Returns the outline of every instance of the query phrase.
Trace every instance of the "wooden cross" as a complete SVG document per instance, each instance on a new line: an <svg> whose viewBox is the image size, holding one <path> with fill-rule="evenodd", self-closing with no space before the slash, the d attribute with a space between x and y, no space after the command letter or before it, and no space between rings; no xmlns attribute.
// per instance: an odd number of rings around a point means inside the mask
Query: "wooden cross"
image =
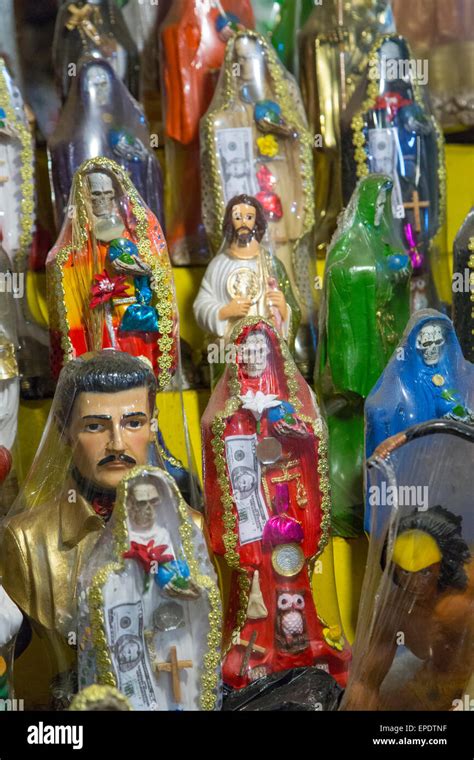
<svg viewBox="0 0 474 760"><path fill-rule="evenodd" d="M267 649L255 643L257 636L257 631L253 630L249 641L242 639L239 634L235 642L235 646L241 646L245 647L245 650L239 674L239 676L244 677L248 669L250 658L253 652L256 652L260 654L265 654Z"/></svg>
<svg viewBox="0 0 474 760"><path fill-rule="evenodd" d="M420 208L429 208L431 202L427 201L419 201L419 194L417 190L414 190L412 196L412 201L403 204L404 208L408 209L412 209L414 213L415 225L415 229L417 233L421 232L421 227Z"/></svg>
<svg viewBox="0 0 474 760"><path fill-rule="evenodd" d="M284 464L277 465L282 469L283 473L281 476L277 476L270 478L270 483L279 483L288 482L295 479L297 482L297 493L296 500L299 507L304 508L308 501L307 494L303 484L301 481L301 472L299 471L290 474L289 470L299 466L299 459L289 461Z"/></svg>
<svg viewBox="0 0 474 760"><path fill-rule="evenodd" d="M174 699L177 704L181 703L181 692L179 676L180 670L192 668L194 663L190 660L178 660L176 645L170 648L170 662L155 663L155 669L159 675L160 672L166 672L171 673L173 694Z"/></svg>

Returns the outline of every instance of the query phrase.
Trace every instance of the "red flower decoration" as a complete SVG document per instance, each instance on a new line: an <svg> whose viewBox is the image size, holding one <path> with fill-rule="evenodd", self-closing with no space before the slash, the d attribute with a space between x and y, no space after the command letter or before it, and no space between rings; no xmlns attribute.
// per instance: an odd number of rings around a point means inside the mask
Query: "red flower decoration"
<svg viewBox="0 0 474 760"><path fill-rule="evenodd" d="M412 105L412 101L405 98L397 92L388 92L384 94L377 96L375 104L375 110L387 110L390 120L392 120L400 109L408 105Z"/></svg>
<svg viewBox="0 0 474 760"><path fill-rule="evenodd" d="M91 287L91 291L92 297L88 306L92 309L111 300L113 298L123 297L127 295L126 275L120 275L112 278L111 279L105 270L100 274L94 275L94 283Z"/></svg>
<svg viewBox="0 0 474 760"><path fill-rule="evenodd" d="M145 572L149 575L152 563L155 562L159 564L163 564L174 560L174 556L171 554L164 554L165 550L168 549L167 545L162 545L154 546L154 540L150 540L146 545L132 541L129 551L123 553L123 557L127 559L135 559L141 564Z"/></svg>

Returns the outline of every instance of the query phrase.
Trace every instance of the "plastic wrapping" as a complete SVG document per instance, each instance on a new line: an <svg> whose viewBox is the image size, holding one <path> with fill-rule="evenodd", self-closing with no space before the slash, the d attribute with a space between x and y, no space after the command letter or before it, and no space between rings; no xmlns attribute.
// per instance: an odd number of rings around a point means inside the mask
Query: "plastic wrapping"
<svg viewBox="0 0 474 760"><path fill-rule="evenodd" d="M465 358L474 363L474 310L473 306L474 282L474 208L472 208L466 217L454 240L453 259L453 321Z"/></svg>
<svg viewBox="0 0 474 760"><path fill-rule="evenodd" d="M0 446L5 447L13 456L16 441L19 403L20 395L20 381L18 363L18 346L16 310L13 292L9 284L13 285L13 274L9 259L0 243L0 281L2 285L0 289L0 433ZM15 466L7 475L5 480L0 476L0 514L4 513L9 507L16 493L17 485Z"/></svg>
<svg viewBox="0 0 474 760"><path fill-rule="evenodd" d="M444 142L441 130L428 108L425 84L428 76L427 61L415 60L403 36L385 35L376 41L370 53L367 69L343 116L342 123L343 167L343 191L344 203L348 201L359 178L371 173L383 172L392 178L394 185L392 193L392 211L398 231L410 253L414 272L412 287L412 311L428 307L439 308L443 302L451 303L452 296L448 267L445 222L446 200Z"/></svg>
<svg viewBox="0 0 474 760"><path fill-rule="evenodd" d="M405 443L393 450L387 459L375 458L368 470L368 487L374 499L368 560L361 600L352 665L348 685L342 701L342 710L442 710L465 709L465 698L473 670L474 603L472 554L474 546L474 519L472 507L471 471L474 460L474 428L458 421L436 420L406 430Z"/></svg>
<svg viewBox="0 0 474 760"><path fill-rule="evenodd" d="M316 610L311 580L316 561L329 539L330 502L326 455L326 432L314 395L296 368L285 343L266 320L250 317L237 324L232 335L234 353L210 400L202 419L204 488L206 501L205 515L213 551L230 570L230 589L224 624L224 646L223 677L226 684L234 688L242 688L258 678L290 668L315 664L333 675L339 683L344 684L350 653L344 640L338 610L333 620L322 621ZM314 586L325 581L335 597L334 571L332 563L322 571L318 563L313 579Z"/></svg>
<svg viewBox="0 0 474 760"><path fill-rule="evenodd" d="M368 55L376 37L380 34L395 31L388 0L352 0L350 4L338 0L325 0L317 4L298 36L301 91L311 130L315 136L314 155L315 177L315 243L318 256L324 258L332 235L336 227L337 217L343 205L342 190L341 117L366 67Z"/></svg>
<svg viewBox="0 0 474 760"><path fill-rule="evenodd" d="M474 424L474 365L464 359L452 322L444 315L433 310L422 310L413 315L395 352L367 399L365 407L366 425L366 456L370 458L381 444L389 450L392 442L385 440L397 436L393 443L397 442L401 433L410 426L434 419L452 419ZM371 503L369 498L366 508L365 529L370 531L371 519Z"/></svg>
<svg viewBox="0 0 474 760"><path fill-rule="evenodd" d="M202 532L193 522L191 515L171 477L158 468L135 468L121 483L112 517L79 580L78 602L79 606L79 689L94 683L116 686L127 698L134 710L211 710L220 708L221 696L220 671L221 603L215 577Z"/></svg>
<svg viewBox="0 0 474 760"><path fill-rule="evenodd" d="M166 219L171 256L174 264L204 263L209 257L208 243L201 216L201 187L199 141L199 121L210 104L224 57L225 43L234 26L253 27L253 14L250 0L224 0L217 2L206 0L174 0L170 9L160 28L161 70L167 176L166 201ZM185 192L188 187L194 188L192 193Z"/></svg>
<svg viewBox="0 0 474 760"><path fill-rule="evenodd" d="M253 4L256 17L257 31L269 37L283 64L293 75L298 76L299 63L298 58L297 33L301 30L314 7L316 0L280 0L276 3L272 0L254 0Z"/></svg>
<svg viewBox="0 0 474 760"><path fill-rule="evenodd" d="M274 50L264 37L249 31L240 31L228 40L225 58L214 97L208 111L201 121L201 158L203 194L203 219L214 254L219 249L226 205L231 198L241 193L255 196L263 206L268 222L268 235L272 251L284 264L294 293L300 305L303 323L308 323L314 310L314 266L308 241L314 222L312 148L313 140L308 128L299 90L294 78L285 70Z"/></svg>
<svg viewBox="0 0 474 760"><path fill-rule="evenodd" d="M65 100L73 78L77 73L77 66L80 58L87 52L94 57L108 60L134 97L139 98L139 65L138 52L116 0L76 0L64 0L57 13L53 45L53 60L56 79L62 99Z"/></svg>
<svg viewBox="0 0 474 760"><path fill-rule="evenodd" d="M458 131L474 127L474 5L468 0L417 0L415 6L408 0L391 0L398 31L408 39L417 57L428 61L430 75L429 85L431 102L436 116L445 131Z"/></svg>
<svg viewBox="0 0 474 760"><path fill-rule="evenodd" d="M363 504L363 448L364 400L378 379L403 332L409 317L409 281L412 266L394 227L391 206L392 181L386 175L371 175L360 181L339 223L328 252L320 322L320 340L317 364L316 383L323 401L329 429L329 461L331 481L333 530L339 535L353 538L362 532Z"/></svg>
<svg viewBox="0 0 474 760"><path fill-rule="evenodd" d="M268 249L268 243L265 239L267 223L262 206L256 198L246 195L238 195L231 199L227 206L223 226L223 242L219 251L207 268L194 304L194 315L199 326L217 342L208 346L208 359L214 379L218 374L215 357L211 353L213 346L216 354L225 355L226 344L237 321L244 316L262 316L268 318L282 337L293 347L300 320L300 310L294 295L284 266Z"/></svg>
<svg viewBox="0 0 474 760"><path fill-rule="evenodd" d="M66 217L57 242L48 255L47 268L52 367L55 375L63 363L88 351L111 347L148 357L157 375L160 389L169 385L178 362L178 317L172 272L165 240L159 223L137 192L126 172L110 159L100 157L85 161L74 175Z"/></svg>
<svg viewBox="0 0 474 760"><path fill-rule="evenodd" d="M36 284L29 271L29 261L35 228L36 201L35 194L35 169L33 140L22 95L9 72L4 60L0 55L0 110L3 114L0 120L0 241L9 259L12 279L4 287L13 295L17 335L18 361L24 386L48 375L48 334L44 327L34 320L30 307L31 299L36 298Z"/></svg>
<svg viewBox="0 0 474 760"><path fill-rule="evenodd" d="M336 710L343 690L330 675L317 667L307 667L293 669L272 674L256 681L243 689L230 692L224 700L223 711L331 711Z"/></svg>
<svg viewBox="0 0 474 760"><path fill-rule="evenodd" d="M3 583L6 591L26 616L33 631L34 672L28 669L29 658L17 660L17 693L30 707L66 704L75 688L76 604L76 582L114 506L116 489L121 478L136 465L162 464L156 443L155 401L157 382L149 363L125 353L108 349L86 357L71 360L61 372L51 410L40 445L30 471L4 524L1 556Z"/></svg>
<svg viewBox="0 0 474 760"><path fill-rule="evenodd" d="M23 618L21 612L17 606L9 597L4 588L0 586L0 711L6 710L14 704L11 700L15 700L13 685L13 666L16 637L20 629Z"/></svg>
<svg viewBox="0 0 474 760"><path fill-rule="evenodd" d="M73 80L56 129L49 139L48 148L57 222L60 228L66 211L74 173L85 160L101 156L113 159L128 173L136 189L163 226L163 184L160 166L152 150L149 131L142 107L130 94L108 62L94 58L80 59L77 75Z"/></svg>

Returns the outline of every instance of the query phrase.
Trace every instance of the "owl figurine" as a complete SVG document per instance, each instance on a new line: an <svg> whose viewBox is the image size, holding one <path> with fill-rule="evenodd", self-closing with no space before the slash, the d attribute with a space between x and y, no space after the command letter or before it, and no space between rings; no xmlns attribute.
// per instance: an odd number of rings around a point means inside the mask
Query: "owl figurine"
<svg viewBox="0 0 474 760"><path fill-rule="evenodd" d="M306 631L305 606L304 591L293 592L282 590L277 590L276 640L279 648L288 652L295 653L306 649L309 643L308 637Z"/></svg>

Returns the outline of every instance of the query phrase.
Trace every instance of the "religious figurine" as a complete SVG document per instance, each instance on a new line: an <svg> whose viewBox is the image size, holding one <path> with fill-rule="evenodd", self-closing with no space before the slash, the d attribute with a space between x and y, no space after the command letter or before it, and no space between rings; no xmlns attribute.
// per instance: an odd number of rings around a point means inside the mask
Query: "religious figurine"
<svg viewBox="0 0 474 760"><path fill-rule="evenodd" d="M342 0L325 0L317 4L298 35L301 92L311 130L314 136L315 204L315 244L318 257L325 258L330 240L337 224L337 217L343 206L342 185L341 117L366 67L369 52L378 34L395 31L388 0L351 0L350 4Z"/></svg>
<svg viewBox="0 0 474 760"><path fill-rule="evenodd" d="M227 206L223 224L224 241L221 249L208 266L194 304L194 313L198 325L215 339L228 340L235 324L240 318L248 316L260 316L270 319L280 336L293 346L299 323L300 311L292 291L284 265L260 244L267 228L267 222L261 205L257 199L247 195L237 195L230 200Z"/></svg>
<svg viewBox="0 0 474 760"><path fill-rule="evenodd" d="M121 483L113 516L96 547L79 581L79 688L94 683L115 686L126 696L134 710L212 710L220 707L220 679L221 603L215 577L203 536L191 518L188 508L169 475L159 468L135 468Z"/></svg>
<svg viewBox="0 0 474 760"><path fill-rule="evenodd" d="M17 605L12 601L1 585L0 588L0 706L0 711L4 710L4 700L11 700L13 696L13 687L12 678L15 643L16 637L20 629L23 619L21 612Z"/></svg>
<svg viewBox="0 0 474 760"><path fill-rule="evenodd" d="M391 203L392 181L388 176L371 174L359 182L351 200L340 221L328 252L322 306L316 380L325 408L329 430L329 459L331 482L333 531L338 535L355 538L362 531L363 504L364 402L379 377L398 342L409 318L409 282L411 271L410 260L394 230Z"/></svg>
<svg viewBox="0 0 474 760"><path fill-rule="evenodd" d="M135 466L159 462L153 421L157 383L153 372L147 363L126 353L110 350L69 361L61 372L47 426L30 472L5 524L1 554L3 582L6 591L27 617L34 632L38 634L52 659L53 674L67 672L74 664L74 653L71 647L76 642L76 582L113 509L117 486L124 475ZM44 684L36 696L39 704L50 704L49 684Z"/></svg>
<svg viewBox="0 0 474 760"><path fill-rule="evenodd" d="M16 439L20 393L20 381L17 354L19 346L17 331L17 317L13 289L14 282L12 269L7 255L0 243L0 410L0 446L12 452ZM17 480L14 467L6 479L0 478L0 515L4 515L9 509L17 491Z"/></svg>
<svg viewBox="0 0 474 760"><path fill-rule="evenodd" d="M472 3L461 0L417 0L415 5L409 0L391 0L398 32L408 39L416 59L427 59L430 75L429 84L430 100L436 117L445 131L449 132L465 130L474 127L474 72L473 67L474 45L474 7Z"/></svg>
<svg viewBox="0 0 474 760"><path fill-rule="evenodd" d="M63 363L86 352L111 347L139 356L144 355L151 361L161 388L168 386L177 363L178 318L172 273L165 240L158 221L139 196L127 173L112 160L100 157L84 162L74 176L66 217L58 240L47 259L48 294L53 372L57 374Z"/></svg>
<svg viewBox="0 0 474 760"><path fill-rule="evenodd" d="M472 208L465 219L455 238L453 253L453 278L452 282L453 296L453 322L465 358L474 364L474 208Z"/></svg>
<svg viewBox="0 0 474 760"><path fill-rule="evenodd" d="M342 710L452 710L466 688L473 671L474 617L474 578L472 558L473 535L471 513L457 514L439 504L426 510L415 509L402 515L391 527L393 538L387 535L381 556L384 573L377 587L371 590L371 599L363 599L364 608L373 603L373 611L368 620L359 617L360 645L355 656L350 681L342 702Z"/></svg>
<svg viewBox="0 0 474 760"><path fill-rule="evenodd" d="M79 59L85 54L109 61L118 76L125 84L134 98L139 99L139 64L138 53L118 4L113 0L64 0L57 13L53 44L53 62L57 84L62 100L66 99L71 84L77 73Z"/></svg>
<svg viewBox="0 0 474 760"><path fill-rule="evenodd" d="M208 242L201 216L201 189L199 135L199 120L205 114L213 96L219 70L224 60L225 44L233 28L253 28L253 13L250 0L174 0L160 28L162 92L162 105L164 120L166 163L168 174L166 205L166 226L171 258L175 265L206 262L209 258ZM184 190L192 186L192 193Z"/></svg>
<svg viewBox="0 0 474 760"><path fill-rule="evenodd" d="M206 500L205 517L214 554L223 559L231 572L229 602L224 624L224 647L223 676L225 684L239 689L260 677L289 668L316 665L325 668L341 685L345 684L349 653L341 633L340 622L330 627L319 618L313 597L311 577L315 561L329 539L330 503L326 456L326 431L313 393L298 371L284 342L270 323L258 317L250 317L237 323L231 337L235 347L234 357L216 388L202 419L204 488Z"/></svg>
<svg viewBox="0 0 474 760"><path fill-rule="evenodd" d="M308 244L314 221L312 154L312 137L308 129L299 91L295 81L283 67L274 50L264 37L249 31L240 31L228 40L225 60L213 100L201 122L202 182L205 192L203 196L203 220L215 254L221 245L221 230L227 204L235 195L244 193L256 197L263 207L268 223L268 239L272 252L284 264L293 290L302 312L302 323L308 324L313 313L314 279Z"/></svg>
<svg viewBox="0 0 474 760"><path fill-rule="evenodd" d="M74 78L56 128L48 141L50 168L58 227L62 224L68 201L74 174L84 160L103 156L114 160L127 172L136 189L163 227L164 222L163 205L163 184L160 166L152 150L148 126L141 105L134 99L108 62L93 57L80 60L78 73Z"/></svg>
<svg viewBox="0 0 474 760"><path fill-rule="evenodd" d="M427 308L413 315L396 350L367 399L365 408L366 424L366 451L367 459L375 453L385 456L395 447L405 440L403 431L413 425L433 419L449 419L458 420L474 425L474 365L464 359L451 319L439 312ZM370 531L371 519L370 502L366 505L365 528Z"/></svg>
<svg viewBox="0 0 474 760"><path fill-rule="evenodd" d="M9 72L4 59L0 57L0 243L9 260L10 291L13 295L17 338L16 348L22 347L19 358L23 384L36 378L42 378L47 374L48 356L48 331L33 319L30 308L27 283L30 283L29 259L32 248L35 226L34 147L23 99ZM1 261L1 272L6 275L5 260Z"/></svg>
<svg viewBox="0 0 474 760"><path fill-rule="evenodd" d="M426 84L427 72L420 67L427 61L415 61L404 38L396 35L385 35L377 40L371 51L365 77L349 103L342 120L343 170L343 189L344 203L348 202L358 179L370 173L383 173L390 176L394 185L392 193L392 211L398 231L410 253L414 275L412 299L412 311L431 306L437 307L443 301L450 302L452 297L449 279L445 246L441 238L445 217L445 166L443 137L439 126L426 106L426 97L422 89L422 81Z"/></svg>

